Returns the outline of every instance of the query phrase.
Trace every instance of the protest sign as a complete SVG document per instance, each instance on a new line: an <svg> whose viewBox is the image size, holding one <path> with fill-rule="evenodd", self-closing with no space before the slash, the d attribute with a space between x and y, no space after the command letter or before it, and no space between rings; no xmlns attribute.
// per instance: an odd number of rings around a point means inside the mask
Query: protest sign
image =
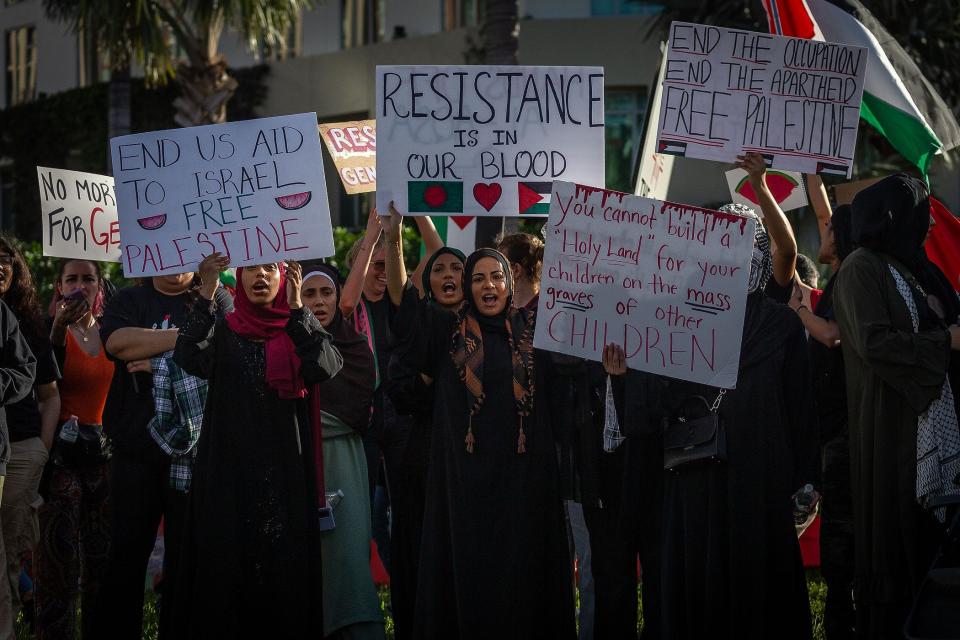
<svg viewBox="0 0 960 640"><path fill-rule="evenodd" d="M655 85L654 94L650 103L646 118L645 131L640 156L639 169L634 193L639 196L657 199L666 199L673 171L674 155L657 153L658 117L662 100L663 81L666 69L666 56L665 47Z"/></svg>
<svg viewBox="0 0 960 640"><path fill-rule="evenodd" d="M772 195L782 210L786 211L806 206L808 202L802 174L787 171L767 170L766 175L767 185ZM737 168L725 173L726 178L732 201L754 208L760 215L759 201L745 170Z"/></svg>
<svg viewBox="0 0 960 640"><path fill-rule="evenodd" d="M604 345L614 343L624 348L629 368L731 389L736 383L755 227L754 219L560 181L555 184L549 217L534 346L540 348L601 362Z"/></svg>
<svg viewBox="0 0 960 640"><path fill-rule="evenodd" d="M402 213L412 215L542 216L548 213L552 181L558 179L604 184L604 75L601 67L453 66L377 66L376 104L379 145L377 156L377 208L384 213L392 200Z"/></svg>
<svg viewBox="0 0 960 640"><path fill-rule="evenodd" d="M112 138L111 144L122 244L122 264L126 277L172 274L194 270L203 257L217 251L229 256L231 266L242 266L286 259L306 259L334 255L333 237L315 114L310 113L199 127L159 131Z"/></svg>
<svg viewBox="0 0 960 640"><path fill-rule="evenodd" d="M376 191L376 120L363 120L347 122L319 124L320 135L336 166L345 190L349 194L353 194Z"/></svg>
<svg viewBox="0 0 960 640"><path fill-rule="evenodd" d="M42 167L37 167L40 196L42 221L42 247L44 256L118 262L120 258L120 238L113 178L96 174Z"/></svg>
<svg viewBox="0 0 960 640"><path fill-rule="evenodd" d="M711 160L733 162L738 154L751 150L765 155L771 167L799 172L851 176L868 51L860 47L694 24L676 22L671 25L662 105L659 114L658 150L662 153Z"/></svg>

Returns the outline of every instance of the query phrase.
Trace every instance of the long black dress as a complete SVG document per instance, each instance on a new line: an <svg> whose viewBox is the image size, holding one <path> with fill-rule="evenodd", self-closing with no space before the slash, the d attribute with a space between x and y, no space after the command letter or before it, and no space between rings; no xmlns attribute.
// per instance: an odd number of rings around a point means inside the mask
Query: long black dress
<svg viewBox="0 0 960 640"><path fill-rule="evenodd" d="M483 331L484 359L483 385L486 397L479 412L473 417L473 431L477 439L474 454L466 451L464 439L468 427L469 395L450 356L450 345L457 318L453 314L435 317L428 338L431 357L429 373L435 380L430 459L416 607L414 637L426 639L562 639L575 637L572 579L562 504L559 495L554 441L545 406L548 363L544 354L536 354L536 385L532 413L524 419L527 453L517 454L518 434L510 348L505 335Z"/></svg>
<svg viewBox="0 0 960 640"><path fill-rule="evenodd" d="M810 639L811 623L803 569L792 516L791 495L809 481L816 484L819 466L816 410L812 392L808 353L804 331L799 319L788 307L774 303L758 291L748 297L737 387L724 396L718 412L726 431L728 459L724 462L702 464L665 473L662 566L663 638ZM713 402L718 389L672 380L664 398L668 411L675 412L685 398L698 394Z"/></svg>
<svg viewBox="0 0 960 640"><path fill-rule="evenodd" d="M174 359L188 373L209 380L208 397L193 478L185 535L182 578L178 586L174 617L177 638L302 638L322 636L321 552L317 522L316 478L311 430L305 400L283 400L265 383L265 343L248 340L231 331L223 320L215 322L214 315L199 303L180 333ZM340 368L341 357L312 313L292 309L286 330L295 345L306 387L326 380Z"/></svg>

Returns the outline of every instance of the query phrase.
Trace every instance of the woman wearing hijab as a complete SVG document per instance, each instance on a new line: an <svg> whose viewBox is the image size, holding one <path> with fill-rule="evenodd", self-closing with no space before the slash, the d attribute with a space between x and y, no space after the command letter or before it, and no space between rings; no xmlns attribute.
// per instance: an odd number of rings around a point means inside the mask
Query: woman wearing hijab
<svg viewBox="0 0 960 640"><path fill-rule="evenodd" d="M465 263L463 278L464 306L455 314L437 315L426 338L428 356L422 380L433 387L433 415L430 460L419 571L414 633L415 638L571 638L575 636L570 568L562 506L557 486L557 463L544 398L547 371L533 351L533 318L511 306L512 282L509 263L503 255L489 248L474 252Z"/></svg>
<svg viewBox="0 0 960 640"><path fill-rule="evenodd" d="M758 219L751 265L736 389L725 390L677 380L647 387L649 406L634 418L647 423L632 428L648 431L663 419L675 425L680 417L695 418L707 411L694 400L697 396L718 407L719 419L726 438L727 460L694 462L664 472L661 583L661 634L666 639L696 639L708 637L756 639L807 639L812 633L806 584L793 519L793 496L818 477L819 457L806 337L799 319L787 306L775 303L763 293L773 270L768 236ZM626 368L621 348L606 351L605 364L610 374L622 374ZM720 210L756 218L754 211L741 205L727 205Z"/></svg>
<svg viewBox="0 0 960 640"><path fill-rule="evenodd" d="M316 317L301 305L301 268L295 263L275 263L238 268L234 312L216 321L211 302L218 283L217 274L228 265L226 259L215 253L201 264L201 295L180 334L175 347L175 362L190 374L210 381L192 484L184 539L183 580L178 584L174 624L178 638L241 637L318 637L322 632L321 555L318 525L318 501L311 420L305 398L309 388L336 375L343 361Z"/></svg>
<svg viewBox="0 0 960 640"><path fill-rule="evenodd" d="M321 433L313 433L314 442L321 445L317 465L322 464L324 497L336 495L338 501L333 511L335 526L320 533L323 559L324 638L384 639L384 620L370 570L370 547L371 529L368 478L362 438L369 427L376 374L373 356L365 337L356 332L352 324L344 319L339 307L341 288L337 271L326 264L314 265L303 281L303 303L332 337L332 342L343 358L343 367L337 375L319 385L319 405Z"/></svg>
<svg viewBox="0 0 960 640"><path fill-rule="evenodd" d="M410 279L406 275L400 234L402 218L391 206L391 215L380 219L386 241L386 269L388 293L392 308L391 332L398 340L390 360L385 390L397 411L412 418L404 454L391 471L391 495L393 506L391 541L392 551L391 604L397 640L407 640L412 637L429 456L433 401L432 388L424 383L420 375L431 359L427 351L435 317L452 316L463 303L462 278L465 255L455 248L442 246L421 263Z"/></svg>
<svg viewBox="0 0 960 640"><path fill-rule="evenodd" d="M853 513L856 542L854 591L858 633L870 638L899 638L913 598L935 552L937 529L935 515L923 509L929 498L957 491L957 476L960 471L960 437L954 393L948 373L960 347L960 329L957 325L955 293L936 286L935 277L930 278L923 246L929 228L930 206L925 183L901 173L884 179L858 193L852 204L851 235L858 248L845 260L835 279L834 305L841 338L848 394Z"/></svg>

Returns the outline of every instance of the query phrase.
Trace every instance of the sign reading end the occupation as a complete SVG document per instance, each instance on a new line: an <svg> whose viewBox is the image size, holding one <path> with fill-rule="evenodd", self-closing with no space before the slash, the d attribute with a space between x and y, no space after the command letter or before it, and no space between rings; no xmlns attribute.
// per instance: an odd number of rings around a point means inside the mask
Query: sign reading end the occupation
<svg viewBox="0 0 960 640"><path fill-rule="evenodd" d="M867 60L866 48L703 25L675 22L671 27L659 119L657 152L681 156L730 162L743 152L758 152L765 156L770 167L809 173L851 176Z"/></svg>
<svg viewBox="0 0 960 640"><path fill-rule="evenodd" d="M129 135L110 140L119 214L123 270L127 277L174 274L193 270L204 257L216 251L228 256L232 267L259 264L290 258L299 260L334 255L334 244L315 113Z"/></svg>

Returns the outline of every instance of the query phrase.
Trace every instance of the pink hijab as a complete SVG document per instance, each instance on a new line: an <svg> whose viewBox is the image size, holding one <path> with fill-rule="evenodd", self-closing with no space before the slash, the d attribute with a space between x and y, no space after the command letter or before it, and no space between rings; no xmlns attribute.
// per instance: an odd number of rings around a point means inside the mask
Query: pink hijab
<svg viewBox="0 0 960 640"><path fill-rule="evenodd" d="M232 331L245 338L263 340L265 344L266 366L266 380L268 385L277 392L281 399L293 399L305 397L306 389L300 373L301 364L292 341L285 330L290 314L286 291L286 267L281 261L278 265L280 284L276 297L269 307L255 305L249 299L242 284L243 266L237 269L237 285L233 312L226 316L227 325Z"/></svg>

